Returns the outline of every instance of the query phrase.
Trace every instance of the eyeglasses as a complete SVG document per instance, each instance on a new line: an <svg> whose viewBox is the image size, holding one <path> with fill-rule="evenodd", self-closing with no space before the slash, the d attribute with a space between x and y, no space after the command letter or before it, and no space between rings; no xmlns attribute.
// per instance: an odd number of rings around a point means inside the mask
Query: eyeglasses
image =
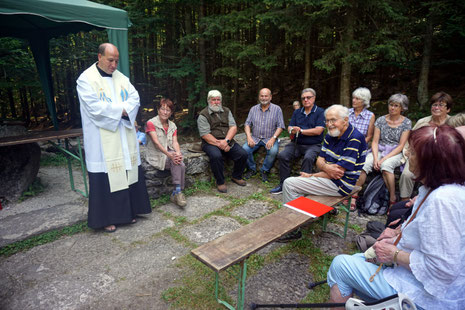
<svg viewBox="0 0 465 310"><path fill-rule="evenodd" d="M328 124L328 123L332 125L333 124L334 124L339 120L337 119L329 119L324 121L326 122L324 123Z"/></svg>
<svg viewBox="0 0 465 310"><path fill-rule="evenodd" d="M310 100L312 98L316 96L304 96L302 97L301 98L302 101L306 100Z"/></svg>
<svg viewBox="0 0 465 310"><path fill-rule="evenodd" d="M431 108L442 108L440 109L447 107L447 104L445 103L435 103L431 105Z"/></svg>
<svg viewBox="0 0 465 310"><path fill-rule="evenodd" d="M389 107L398 108L402 107L401 106L400 104L394 103L389 103Z"/></svg>

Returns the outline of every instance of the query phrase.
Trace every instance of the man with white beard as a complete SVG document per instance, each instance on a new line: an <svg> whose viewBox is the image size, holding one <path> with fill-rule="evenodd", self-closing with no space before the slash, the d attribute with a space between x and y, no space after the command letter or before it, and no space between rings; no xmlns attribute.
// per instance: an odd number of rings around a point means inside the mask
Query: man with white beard
<svg viewBox="0 0 465 310"><path fill-rule="evenodd" d="M222 96L220 92L216 90L211 90L207 96L208 106L201 111L197 120L198 129L202 140L202 149L209 157L211 169L216 180L217 188L219 192L226 193L227 189L225 182L224 171L224 162L223 155L235 162L234 163L231 180L239 186L245 186L246 182L241 178L246 165L247 153L239 144L235 143L234 138L237 132L237 127L233 116L230 110L222 105Z"/></svg>
<svg viewBox="0 0 465 310"><path fill-rule="evenodd" d="M283 190L283 202L286 203L299 197L305 195L314 195L347 196L352 191L359 177L365 161L367 147L364 136L354 127L349 122L349 109L340 105L334 105L325 110L325 116L328 132L325 137L316 164L320 172L314 174L301 172L301 176L288 178L284 181Z"/></svg>
<svg viewBox="0 0 465 310"><path fill-rule="evenodd" d="M258 98L259 103L255 105L250 109L244 128L247 137L247 141L242 147L248 152L247 166L248 170L245 175L246 180L257 173L257 168L252 154L257 151L260 147L265 147L266 151L266 155L262 166L260 170L262 181L267 183L269 172L273 165L279 150L278 138L285 126L283 118L283 114L281 108L277 105L271 103L272 96L271 92L267 87L260 90Z"/></svg>

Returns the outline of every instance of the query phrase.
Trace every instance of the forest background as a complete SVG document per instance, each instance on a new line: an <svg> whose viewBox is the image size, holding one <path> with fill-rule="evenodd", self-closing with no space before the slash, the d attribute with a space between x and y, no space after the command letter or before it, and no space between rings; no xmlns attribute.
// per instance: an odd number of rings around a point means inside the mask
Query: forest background
<svg viewBox="0 0 465 310"><path fill-rule="evenodd" d="M271 1L211 0L98 0L97 2L126 10L133 24L129 31L129 43L131 80L141 96L141 107L138 119L140 123L155 115L154 104L162 97L172 98L176 105L176 122L184 133L195 135L195 117L206 104L206 94L211 88L222 91L224 104L232 109L239 123L243 123L251 106L257 103L257 93L260 88L267 87L272 90L274 103L283 107L285 119L289 119L292 112L291 102L300 98L300 91L305 87L313 87L317 93L317 105L324 107L337 103L350 106L352 90L361 86L368 87L372 93L372 108L379 116L387 113L386 102L390 95L399 92L406 94L410 100L409 118L416 119L429 113L429 97L437 91L445 91L452 95L456 103L451 114L465 110L465 0L420 1L406 0L275 0ZM43 129L52 127L33 58L27 42L13 38L0 38L0 120L21 120L28 128ZM108 41L105 30L72 34L51 40L50 47L57 115L62 129L80 127L80 115L75 82L82 71L96 61L98 44Z"/></svg>

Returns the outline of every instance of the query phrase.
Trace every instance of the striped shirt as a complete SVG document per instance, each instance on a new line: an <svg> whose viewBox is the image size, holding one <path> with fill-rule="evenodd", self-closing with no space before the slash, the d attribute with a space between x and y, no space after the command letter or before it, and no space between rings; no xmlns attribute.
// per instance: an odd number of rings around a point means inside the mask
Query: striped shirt
<svg viewBox="0 0 465 310"><path fill-rule="evenodd" d="M331 179L339 188L338 192L343 196L349 195L353 189L361 173L362 168L365 162L366 152L367 147L364 136L355 128L349 123L348 127L341 138L335 137L331 137L328 133L324 138L322 147L319 156L324 158L327 163L331 164L335 163L346 169L342 179Z"/></svg>
<svg viewBox="0 0 465 310"><path fill-rule="evenodd" d="M358 116L355 116L355 112L353 108L349 109L349 122L361 133L366 137L367 135L368 130L370 121L373 116L374 118L374 113L370 111L365 108L362 111Z"/></svg>
<svg viewBox="0 0 465 310"><path fill-rule="evenodd" d="M282 109L277 105L270 103L269 107L264 111L262 109L260 104L255 105L250 109L245 125L251 127L252 138L256 144L261 140L266 144L273 136L277 128L285 128L283 117Z"/></svg>

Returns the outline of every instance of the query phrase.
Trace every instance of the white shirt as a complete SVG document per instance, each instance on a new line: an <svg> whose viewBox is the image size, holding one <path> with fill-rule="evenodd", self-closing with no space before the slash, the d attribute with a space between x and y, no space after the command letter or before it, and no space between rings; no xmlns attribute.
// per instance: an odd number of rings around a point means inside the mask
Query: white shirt
<svg viewBox="0 0 465 310"><path fill-rule="evenodd" d="M426 309L465 309L465 186L454 184L448 184L440 187L433 191L421 207L413 221L404 230L404 222L402 237L397 247L402 250L410 253L410 271L403 267L389 268L385 269L383 274L388 283L397 291L405 294L420 306ZM419 189L419 194L412 211L412 215L429 190L424 186Z"/></svg>
<svg viewBox="0 0 465 310"><path fill-rule="evenodd" d="M128 99L122 103L117 103L113 82L111 77L102 77L112 91L111 103L99 99L98 95L91 86L84 72L77 80L77 90L79 98L83 132L84 136L84 145L87 170L90 172L107 172L107 169L102 148L99 129L102 128L115 132L118 127L120 128L121 139L126 170L132 169L126 135L124 127L130 128L134 128L134 122L140 105L138 92L129 82ZM127 112L130 122L121 118L124 108ZM138 154L140 145L136 142ZM138 165L142 164L138 155Z"/></svg>

